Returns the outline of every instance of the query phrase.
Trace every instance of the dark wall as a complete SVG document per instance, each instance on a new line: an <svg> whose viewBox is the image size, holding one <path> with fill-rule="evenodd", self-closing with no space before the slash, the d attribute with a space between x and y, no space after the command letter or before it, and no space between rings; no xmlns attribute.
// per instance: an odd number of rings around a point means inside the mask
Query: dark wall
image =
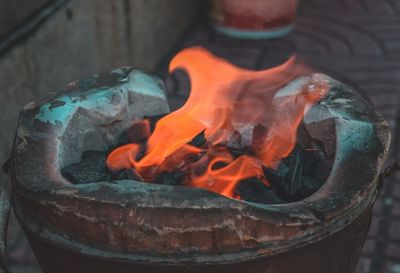
<svg viewBox="0 0 400 273"><path fill-rule="evenodd" d="M18 26L22 24L26 19L30 18L40 10L46 3L51 2L48 0L0 0L0 40L8 33L9 33Z"/></svg>

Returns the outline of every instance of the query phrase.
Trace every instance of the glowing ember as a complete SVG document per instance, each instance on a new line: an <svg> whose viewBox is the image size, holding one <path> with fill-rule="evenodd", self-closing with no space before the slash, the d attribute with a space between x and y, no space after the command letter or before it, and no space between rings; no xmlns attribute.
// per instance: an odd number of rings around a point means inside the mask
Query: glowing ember
<svg viewBox="0 0 400 273"><path fill-rule="evenodd" d="M241 180L255 176L268 186L268 182L264 177L262 167L275 168L281 159L287 157L295 146L297 129L307 109L322 98L329 89L325 81L318 79L318 75L300 78L295 91L288 83L305 73L305 69L295 64L295 57L291 58L283 65L264 71L251 71L239 68L221 59L214 56L203 48L197 47L183 50L170 63L170 72L179 69L185 70L190 77L192 87L189 99L183 107L159 120L154 131L148 139L146 153L141 157L142 144L134 143L123 146L113 151L107 159L107 165L113 172L134 167L147 182L154 182L160 174L179 170L184 176L184 185L203 188L230 197L239 198L235 193L235 189ZM204 131L205 142L200 145L193 145L194 138L201 136ZM240 150L241 154L236 157L232 154L232 149Z"/></svg>

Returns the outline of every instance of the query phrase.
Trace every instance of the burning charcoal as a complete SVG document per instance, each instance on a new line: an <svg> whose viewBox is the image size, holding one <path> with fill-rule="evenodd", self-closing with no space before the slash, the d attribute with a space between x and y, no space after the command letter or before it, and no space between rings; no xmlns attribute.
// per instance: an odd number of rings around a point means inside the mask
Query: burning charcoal
<svg viewBox="0 0 400 273"><path fill-rule="evenodd" d="M191 140L188 144L196 147L199 148L204 145L207 141L206 137L205 136L205 130L204 130L201 132Z"/></svg>
<svg viewBox="0 0 400 273"><path fill-rule="evenodd" d="M183 185L185 174L185 173L179 170L178 171L172 172L166 172L159 174L156 180L157 185L158 184L169 185L177 186L180 185Z"/></svg>
<svg viewBox="0 0 400 273"><path fill-rule="evenodd" d="M207 153L205 152L199 152L201 153L193 154L188 155L184 165L186 165L197 162L198 161Z"/></svg>
<svg viewBox="0 0 400 273"><path fill-rule="evenodd" d="M136 156L135 160L138 161L139 161L143 158L146 153L147 149L147 142L142 142L140 145L140 149L137 155Z"/></svg>
<svg viewBox="0 0 400 273"><path fill-rule="evenodd" d="M212 171L213 170L217 170L225 167L228 166L228 163L221 161L219 161L215 163L211 166Z"/></svg>
<svg viewBox="0 0 400 273"><path fill-rule="evenodd" d="M238 149L230 147L227 147L228 151L231 153L234 158L237 158L243 155L244 153L242 149Z"/></svg>
<svg viewBox="0 0 400 273"><path fill-rule="evenodd" d="M301 154L302 161L303 165L302 167L303 167L302 173L303 175L312 176L314 175L317 164L316 151L303 150Z"/></svg>
<svg viewBox="0 0 400 273"><path fill-rule="evenodd" d="M244 180L240 182L236 189L236 193L244 200L250 202L265 204L279 204L285 201L280 198L260 180L257 178L253 177Z"/></svg>
<svg viewBox="0 0 400 273"><path fill-rule="evenodd" d="M302 179L302 186L296 194L296 195L290 198L290 201L295 201L303 199L311 195L317 191L322 185L323 184L320 179L313 177L307 176L303 176Z"/></svg>
<svg viewBox="0 0 400 273"><path fill-rule="evenodd" d="M109 146L106 152L107 156L108 155L113 152L113 151L121 146L125 145L125 144L130 142L127 139L126 141L120 142L117 144L113 144ZM122 134L125 136L126 136L126 134Z"/></svg>
<svg viewBox="0 0 400 273"><path fill-rule="evenodd" d="M130 169L126 169L122 170L117 173L113 173L110 177L111 180L131 180L142 181L143 183L144 179L141 176L135 169L131 168Z"/></svg>
<svg viewBox="0 0 400 273"><path fill-rule="evenodd" d="M61 170L62 175L72 183L77 184L81 184L101 181L106 180L107 176L109 172L106 166L106 153L101 151L85 151L82 156L80 162L71 164L72 165L67 166Z"/></svg>
<svg viewBox="0 0 400 273"><path fill-rule="evenodd" d="M240 143L239 141L240 147L248 146L250 146L252 145L253 137L254 124L250 123L245 123L241 124L237 123L235 124L236 132L238 132L240 137Z"/></svg>
<svg viewBox="0 0 400 273"><path fill-rule="evenodd" d="M243 155L254 156L255 156L255 152L253 148L249 146L247 146L245 147L240 149L236 149L234 148L228 147L228 151L235 157L233 158L237 158Z"/></svg>
<svg viewBox="0 0 400 273"><path fill-rule="evenodd" d="M303 187L306 192L306 196L308 196L315 192L321 187L323 183L318 179L313 177L305 176L302 177Z"/></svg>
<svg viewBox="0 0 400 273"><path fill-rule="evenodd" d="M146 119L134 123L127 131L127 135L130 143L138 143L142 142L147 139L150 135L151 134L150 127L150 120Z"/></svg>
<svg viewBox="0 0 400 273"><path fill-rule="evenodd" d="M253 129L253 134L252 145L256 146L260 146L263 145L268 134L268 128L264 126L261 124L257 124Z"/></svg>
<svg viewBox="0 0 400 273"><path fill-rule="evenodd" d="M322 185L321 181L325 181L315 175L320 163L319 162L324 160L319 149L300 150L300 148L296 146L290 156L282 160L281 164L279 166L278 170L275 170L264 168L264 175L276 191L281 198L289 202L300 200L310 195L319 189Z"/></svg>
<svg viewBox="0 0 400 273"><path fill-rule="evenodd" d="M165 85L168 95L173 94L180 94L187 95L191 88L191 83L189 75L185 70L181 69L176 69L166 78L165 83Z"/></svg>
<svg viewBox="0 0 400 273"><path fill-rule="evenodd" d="M316 147L315 148L311 148L307 149L301 151L301 157L303 168L303 176L315 176L317 170L320 163L321 162L325 161L325 159L322 151Z"/></svg>
<svg viewBox="0 0 400 273"><path fill-rule="evenodd" d="M278 170L268 169L270 168L263 167L264 175L265 177L272 186L277 192L280 197L285 199L285 200L289 198L289 190L286 182L286 178L290 170L288 168L285 163L282 162L277 169Z"/></svg>
<svg viewBox="0 0 400 273"><path fill-rule="evenodd" d="M122 170L118 172L109 174L107 178L108 178L107 181L122 180L130 180L127 173L126 172L125 168L124 170Z"/></svg>
<svg viewBox="0 0 400 273"><path fill-rule="evenodd" d="M293 152L292 155L287 158L289 172L285 179L285 181L288 187L288 192L291 198L292 197L293 197L298 193L302 186L302 168L301 151L300 149L296 147Z"/></svg>
<svg viewBox="0 0 400 273"><path fill-rule="evenodd" d="M99 162L103 160L103 159L105 160L107 155L106 152L103 151L89 150L82 153L81 160L98 160Z"/></svg>
<svg viewBox="0 0 400 273"><path fill-rule="evenodd" d="M227 145L228 148L236 149L240 149L241 147L241 135L237 130L233 130L233 132L228 134Z"/></svg>
<svg viewBox="0 0 400 273"><path fill-rule="evenodd" d="M244 154L251 156L256 156L256 151L255 153L254 147L250 146L246 146L242 149Z"/></svg>
<svg viewBox="0 0 400 273"><path fill-rule="evenodd" d="M157 122L168 114L160 114L162 115L157 115L153 116L145 117L144 118L149 120L150 130L150 132L153 132L155 128Z"/></svg>
<svg viewBox="0 0 400 273"><path fill-rule="evenodd" d="M210 159L207 153L203 153L205 154L197 161L190 165L190 168L186 169L188 170L188 177L198 177L204 174L208 169L210 161ZM217 165L218 167L218 162L214 165ZM213 168L213 166L210 167Z"/></svg>

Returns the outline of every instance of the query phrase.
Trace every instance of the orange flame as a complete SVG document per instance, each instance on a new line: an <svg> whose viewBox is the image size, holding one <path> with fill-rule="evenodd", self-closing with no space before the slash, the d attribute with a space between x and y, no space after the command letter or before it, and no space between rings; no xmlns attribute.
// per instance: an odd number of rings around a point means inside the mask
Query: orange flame
<svg viewBox="0 0 400 273"><path fill-rule="evenodd" d="M148 139L146 153L141 159L136 158L140 152L140 144L129 144L112 151L107 160L107 166L114 171L130 168L135 168L147 182L153 182L161 172L181 170L185 173L185 185L207 189L229 197L238 198L235 193L236 185L244 178L257 177L268 183L263 177L262 166L274 168L279 161L290 154L296 143L296 132L306 110L324 96L328 89L325 83L311 87L317 90L310 90L305 86L295 94L284 96L276 96L277 91L305 72L304 68L296 64L294 55L285 63L275 68L263 71L252 71L239 68L199 47L194 47L182 51L174 57L170 64L169 70L183 69L189 74L192 88L189 98L183 107L159 120L154 131ZM204 130L208 142L205 147L197 148L187 143ZM234 158L226 146L233 142L239 150L249 148L253 152ZM197 161L192 159L195 155L200 155Z"/></svg>

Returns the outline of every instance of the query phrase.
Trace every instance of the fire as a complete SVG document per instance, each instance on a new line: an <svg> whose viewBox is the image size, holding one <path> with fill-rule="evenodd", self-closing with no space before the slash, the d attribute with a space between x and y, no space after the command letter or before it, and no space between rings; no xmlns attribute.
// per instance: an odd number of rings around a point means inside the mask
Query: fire
<svg viewBox="0 0 400 273"><path fill-rule="evenodd" d="M147 149L144 156L139 156L142 149L141 144L135 143L119 147L110 154L107 160L108 167L114 171L131 168L135 168L146 182L154 182L161 173L179 170L184 176L186 186L205 188L228 197L236 198L235 189L238 183L245 178L258 177L268 186L268 181L263 178L263 166L275 168L280 160L289 155L296 143L296 131L308 107L320 100L328 90L326 84L315 84L310 91L307 85L290 96L277 96L277 91L306 71L296 64L294 55L285 63L275 68L263 71L251 71L236 67L226 61L215 56L203 48L195 47L180 51L170 63L169 71L172 72L177 69L184 69L190 77L191 91L189 98L183 107L159 120L147 143ZM207 141L198 147L191 144L192 140L203 133ZM237 157L232 155L231 149L245 151Z"/></svg>

